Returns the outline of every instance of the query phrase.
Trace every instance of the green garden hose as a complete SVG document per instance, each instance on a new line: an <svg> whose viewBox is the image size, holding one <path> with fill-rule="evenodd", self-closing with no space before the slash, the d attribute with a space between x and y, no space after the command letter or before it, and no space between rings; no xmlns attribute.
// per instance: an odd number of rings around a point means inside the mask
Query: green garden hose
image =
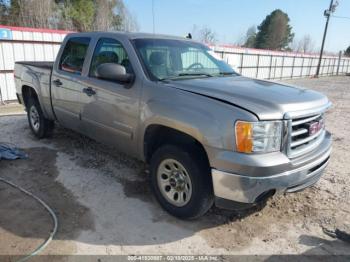
<svg viewBox="0 0 350 262"><path fill-rule="evenodd" d="M49 212L52 218L53 224L54 224L53 229L50 233L48 238L39 246L31 253L17 261L20 262L26 261L36 255L40 252L45 249L52 240L57 231L58 225L58 221L57 217L52 209L42 200L38 197L29 192L21 187L5 179L0 177L0 182L2 182L11 186L17 189L36 200L38 202Z"/></svg>

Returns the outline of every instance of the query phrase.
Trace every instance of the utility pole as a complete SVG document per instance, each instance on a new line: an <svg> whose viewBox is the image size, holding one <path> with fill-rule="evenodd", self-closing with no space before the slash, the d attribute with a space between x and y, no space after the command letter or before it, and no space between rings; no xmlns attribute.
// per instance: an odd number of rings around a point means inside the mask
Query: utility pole
<svg viewBox="0 0 350 262"><path fill-rule="evenodd" d="M335 9L338 5L338 1L336 0L336 2L337 3L333 4L334 0L331 0L330 4L329 9L325 10L324 12L324 16L327 18L325 27L323 37L320 53L319 60L317 68L316 75L314 76L318 77L319 75L321 65L322 61L323 54L325 41L327 33L328 27L329 22L331 14L336 11L335 10Z"/></svg>

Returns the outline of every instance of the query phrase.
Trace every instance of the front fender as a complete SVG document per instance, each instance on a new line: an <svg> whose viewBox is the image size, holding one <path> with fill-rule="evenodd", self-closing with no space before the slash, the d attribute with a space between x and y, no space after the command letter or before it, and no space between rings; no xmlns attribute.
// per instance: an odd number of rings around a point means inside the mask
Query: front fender
<svg viewBox="0 0 350 262"><path fill-rule="evenodd" d="M171 128L190 136L198 141L207 152L208 157L210 154L207 149L215 149L228 151L232 151L235 147L234 128L235 120L256 121L256 116L245 110L212 98L198 94L181 90L163 83L145 82L144 89L140 105L140 116L137 135L139 152L144 153L144 139L147 128L152 125L159 125Z"/></svg>
<svg viewBox="0 0 350 262"><path fill-rule="evenodd" d="M169 101L150 100L141 111L141 126L140 133L142 138L144 137L147 127L153 125L159 125L171 128L184 133L192 137L202 144L217 148L224 148L224 143L223 133L221 130L220 132L221 124L215 116L206 110L201 110L194 106L183 106L173 103L169 103ZM139 149L143 151L143 147ZM143 143L138 143L142 146Z"/></svg>

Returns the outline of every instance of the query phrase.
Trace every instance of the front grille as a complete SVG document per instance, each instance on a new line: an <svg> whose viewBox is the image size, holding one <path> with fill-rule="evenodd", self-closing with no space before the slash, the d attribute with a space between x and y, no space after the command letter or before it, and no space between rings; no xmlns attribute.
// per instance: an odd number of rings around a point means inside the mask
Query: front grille
<svg viewBox="0 0 350 262"><path fill-rule="evenodd" d="M324 118L323 114L310 115L312 116L293 118L289 123L289 134L288 157L296 157L306 153L317 147L321 143L324 138L325 134L324 123ZM320 130L315 132L311 132L312 127L316 125L320 125Z"/></svg>

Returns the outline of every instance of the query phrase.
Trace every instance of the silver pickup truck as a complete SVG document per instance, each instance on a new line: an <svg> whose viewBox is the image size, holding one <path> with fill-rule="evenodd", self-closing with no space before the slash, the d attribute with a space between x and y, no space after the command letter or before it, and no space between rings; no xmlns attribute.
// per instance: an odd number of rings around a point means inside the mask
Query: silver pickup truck
<svg viewBox="0 0 350 262"><path fill-rule="evenodd" d="M331 149L331 134L325 130L324 115L330 104L326 96L317 92L287 85L243 77L236 73L225 63L215 57L207 46L188 39L150 34L93 32L71 34L66 37L54 63L42 62L17 62L15 66L15 77L18 99L26 107L30 127L36 137L41 138L51 135L56 120L63 126L100 141L114 146L120 150L149 164L151 185L161 206L173 215L182 218L195 218L204 214L214 203L219 207L232 209L245 208L264 201L275 194L299 191L317 182L329 161Z"/></svg>

